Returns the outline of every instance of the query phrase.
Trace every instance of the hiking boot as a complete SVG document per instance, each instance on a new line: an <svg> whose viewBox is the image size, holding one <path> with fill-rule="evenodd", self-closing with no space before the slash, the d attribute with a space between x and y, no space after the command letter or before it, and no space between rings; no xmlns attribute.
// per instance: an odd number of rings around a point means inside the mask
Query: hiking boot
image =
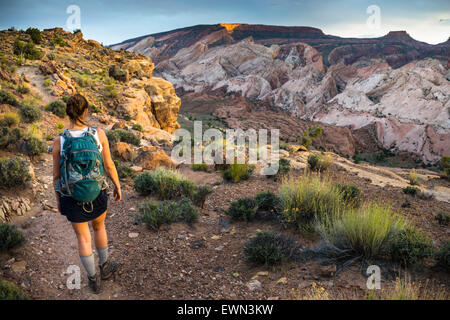
<svg viewBox="0 0 450 320"><path fill-rule="evenodd" d="M104 264L99 266L100 268L101 279L103 280L107 280L108 279L116 272L118 268L118 264L117 261L106 261Z"/></svg>
<svg viewBox="0 0 450 320"><path fill-rule="evenodd" d="M97 274L96 274L92 277L88 276L89 283L89 287L95 292L93 293L99 293L101 288L101 280L99 275Z"/></svg>

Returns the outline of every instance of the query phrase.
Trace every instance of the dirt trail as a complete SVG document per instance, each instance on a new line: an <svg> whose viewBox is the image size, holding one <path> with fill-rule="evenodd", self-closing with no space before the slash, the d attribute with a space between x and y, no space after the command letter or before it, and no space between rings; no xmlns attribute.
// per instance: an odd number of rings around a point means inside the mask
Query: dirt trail
<svg viewBox="0 0 450 320"><path fill-rule="evenodd" d="M50 91L44 86L44 82L46 79L44 75L40 72L38 67L30 66L25 66L18 68L17 73L21 75L25 75L34 89L42 96L42 101L44 105L45 105L53 101L57 100L57 97L51 95Z"/></svg>

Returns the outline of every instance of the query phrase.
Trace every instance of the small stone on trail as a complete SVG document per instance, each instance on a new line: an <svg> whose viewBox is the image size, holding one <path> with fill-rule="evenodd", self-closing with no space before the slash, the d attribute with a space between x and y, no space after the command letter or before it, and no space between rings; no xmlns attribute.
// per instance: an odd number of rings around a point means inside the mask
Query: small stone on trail
<svg viewBox="0 0 450 320"><path fill-rule="evenodd" d="M26 269L26 261L19 261L12 264L11 269L16 273L21 273L25 271Z"/></svg>
<svg viewBox="0 0 450 320"><path fill-rule="evenodd" d="M224 248L225 247L221 245L221 246L216 247L215 250L218 251L222 251Z"/></svg>
<svg viewBox="0 0 450 320"><path fill-rule="evenodd" d="M280 278L277 282L277 283L282 284L286 284L287 282L287 278L285 277Z"/></svg>
<svg viewBox="0 0 450 320"><path fill-rule="evenodd" d="M210 238L213 240L217 240L221 239L221 236L215 235L214 235Z"/></svg>
<svg viewBox="0 0 450 320"><path fill-rule="evenodd" d="M139 235L139 233L132 232L128 234L129 238L137 238Z"/></svg>
<svg viewBox="0 0 450 320"><path fill-rule="evenodd" d="M268 276L268 271L262 271L258 272L251 278L252 280L256 279L260 276Z"/></svg>
<svg viewBox="0 0 450 320"><path fill-rule="evenodd" d="M252 291L261 289L261 282L257 280L253 280L249 281L246 285L249 290Z"/></svg>

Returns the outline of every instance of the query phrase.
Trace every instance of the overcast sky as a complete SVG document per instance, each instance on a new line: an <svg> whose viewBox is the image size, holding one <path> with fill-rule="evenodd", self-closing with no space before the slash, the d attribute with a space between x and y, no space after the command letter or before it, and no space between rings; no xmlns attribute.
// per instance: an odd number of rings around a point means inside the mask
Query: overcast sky
<svg viewBox="0 0 450 320"><path fill-rule="evenodd" d="M434 44L446 41L450 35L450 0L406 0L402 1L360 0L231 0L224 1L206 0L127 0L117 1L73 0L69 1L63 0L20 0L8 1L0 0L0 29L6 29L13 26L19 29L25 29L30 26L37 27L41 29L55 27L68 28L67 21L70 14L66 13L68 5L77 5L80 9L80 19L82 31L86 39L94 39L105 44L111 44L139 36L199 24L232 23L240 23L297 26L310 26L322 29L325 33L345 37L368 37L381 36L392 30L405 30L415 39ZM367 8L375 4L380 10L380 19L376 19L376 10L367 13ZM381 22L377 29L377 21Z"/></svg>

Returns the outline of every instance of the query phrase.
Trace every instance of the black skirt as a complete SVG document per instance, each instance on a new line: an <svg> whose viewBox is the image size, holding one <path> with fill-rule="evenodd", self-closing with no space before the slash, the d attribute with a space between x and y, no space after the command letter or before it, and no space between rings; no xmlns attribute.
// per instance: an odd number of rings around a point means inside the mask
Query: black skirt
<svg viewBox="0 0 450 320"><path fill-rule="evenodd" d="M92 202L92 211L90 204L84 204L84 209L82 204L71 197L58 195L60 200L61 210L61 214L66 216L68 221L76 223L87 222L92 220L98 217L102 214L107 210L108 198L107 190L105 189L100 192L98 197Z"/></svg>

